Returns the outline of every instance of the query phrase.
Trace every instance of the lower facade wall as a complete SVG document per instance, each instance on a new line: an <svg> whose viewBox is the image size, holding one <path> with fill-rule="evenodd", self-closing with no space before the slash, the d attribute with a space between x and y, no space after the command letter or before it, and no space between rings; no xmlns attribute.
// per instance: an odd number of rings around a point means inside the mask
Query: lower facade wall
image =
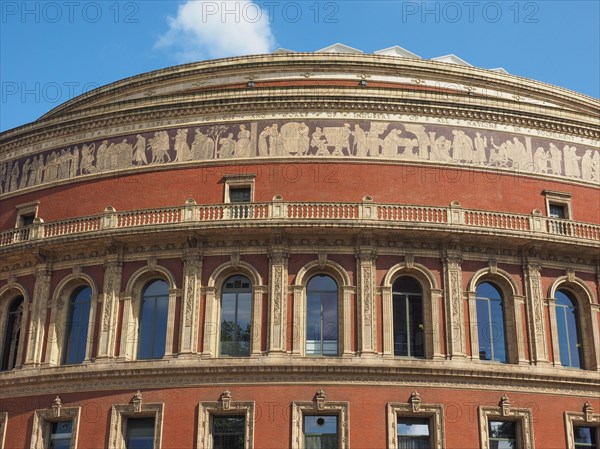
<svg viewBox="0 0 600 449"><path fill-rule="evenodd" d="M313 401L317 389L324 389L327 401L349 401L350 447L354 449L387 448L387 425L386 406L388 402L407 402L412 392L418 390L423 404L440 404L444 406L445 445L447 449L480 448L478 406L497 406L504 393L508 396L512 407L531 409L535 447L539 449L563 448L566 444L564 412L581 412L586 401L590 401L595 410L600 410L600 399L559 395L535 394L507 391L462 389L459 384L454 388L421 388L417 387L289 384L285 385L227 385L173 389L150 389L142 392L144 403L164 403L164 413L161 449L195 448L198 429L198 404L202 401L218 401L224 390L230 390L233 401L255 401L254 448L277 449L295 447L291 440L292 431L291 402L296 401ZM81 406L81 414L77 447L91 449L108 447L108 437L110 430L110 412L113 405L130 403L135 390L77 393L60 393L63 407ZM47 395L14 399L2 399L0 411L8 412L5 449L30 448L34 411L48 408L57 394Z"/></svg>

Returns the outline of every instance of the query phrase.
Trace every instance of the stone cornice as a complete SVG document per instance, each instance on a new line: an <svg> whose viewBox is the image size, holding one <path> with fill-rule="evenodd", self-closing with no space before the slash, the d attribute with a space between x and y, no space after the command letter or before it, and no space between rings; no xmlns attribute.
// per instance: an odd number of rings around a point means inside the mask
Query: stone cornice
<svg viewBox="0 0 600 449"><path fill-rule="evenodd" d="M172 359L147 362L97 362L88 365L38 369L33 368L0 373L0 388L6 397L15 397L83 391L97 391L142 388L177 388L209 385L304 384L337 384L386 385L462 389L490 389L533 393L584 396L593 397L600 387L600 383L596 372L566 370L562 369L513 365L497 365L492 371L486 363L474 365L473 360L463 364L444 361L390 361L383 363L375 359L361 359L360 363L352 362L355 357L321 360L316 364L311 358L290 360L287 364L283 358L258 357L243 359Z"/></svg>

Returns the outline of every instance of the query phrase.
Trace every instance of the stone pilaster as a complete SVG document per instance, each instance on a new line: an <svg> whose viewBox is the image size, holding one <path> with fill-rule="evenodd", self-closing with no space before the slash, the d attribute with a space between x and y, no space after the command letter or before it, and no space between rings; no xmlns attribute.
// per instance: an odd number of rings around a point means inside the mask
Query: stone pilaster
<svg viewBox="0 0 600 449"><path fill-rule="evenodd" d="M463 300L462 277L462 256L459 250L454 249L452 250L447 250L443 258L443 264L445 291L445 301L447 325L447 330L446 334L447 342L448 354L450 358L458 358L466 356L466 342Z"/></svg>
<svg viewBox="0 0 600 449"><path fill-rule="evenodd" d="M357 270L358 312L358 352L361 354L372 354L376 353L377 345L377 316L375 302L376 250L371 246L359 246L356 251Z"/></svg>
<svg viewBox="0 0 600 449"><path fill-rule="evenodd" d="M97 359L113 358L115 356L118 319L119 300L121 287L122 273L122 249L120 248L109 254L104 263L104 275L103 290L101 296L101 305L100 322L99 339Z"/></svg>
<svg viewBox="0 0 600 449"><path fill-rule="evenodd" d="M195 248L189 248L184 251L183 260L183 285L180 317L179 354L196 354L198 350L199 318L201 286L202 262L203 255L201 249Z"/></svg>
<svg viewBox="0 0 600 449"><path fill-rule="evenodd" d="M270 263L269 268L270 273L269 290L269 317L268 321L269 329L268 353L284 353L286 350L287 326L288 281L288 262L289 254L287 248L283 246L275 246L270 249L269 258Z"/></svg>
<svg viewBox="0 0 600 449"><path fill-rule="evenodd" d="M544 304L542 292L541 271L541 266L538 259L533 257L527 257L524 262L523 269L525 284L525 301L528 329L528 337L530 344L530 353L531 361L536 364L549 364L548 349L546 345L546 335L544 311Z"/></svg>
<svg viewBox="0 0 600 449"><path fill-rule="evenodd" d="M39 255L35 275L35 282L31 307L30 322L26 351L25 366L31 367L39 365L41 363L43 344L43 340L45 336L45 323L50 291L50 285L52 269L51 264L45 257Z"/></svg>

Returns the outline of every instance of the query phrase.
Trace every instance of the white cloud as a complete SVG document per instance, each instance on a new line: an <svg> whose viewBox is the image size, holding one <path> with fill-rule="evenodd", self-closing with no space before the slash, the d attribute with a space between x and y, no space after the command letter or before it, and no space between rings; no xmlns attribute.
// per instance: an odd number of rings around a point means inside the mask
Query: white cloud
<svg viewBox="0 0 600 449"><path fill-rule="evenodd" d="M268 11L261 9L254 1L244 0L211 1L207 0L189 0L178 8L177 17L168 17L169 27L167 33L160 37L154 48L167 49L173 49L175 58L180 62L188 62L206 59L252 54L269 53L273 48L275 40L271 30Z"/></svg>

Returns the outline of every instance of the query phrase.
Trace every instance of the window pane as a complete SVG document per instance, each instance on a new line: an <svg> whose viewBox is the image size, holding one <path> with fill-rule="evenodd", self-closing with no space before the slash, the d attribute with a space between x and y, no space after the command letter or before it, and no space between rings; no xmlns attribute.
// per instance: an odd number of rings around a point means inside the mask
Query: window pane
<svg viewBox="0 0 600 449"><path fill-rule="evenodd" d="M393 322L394 344L394 355L399 356L420 357L424 357L424 334L422 289L417 280L411 277L404 276L399 278L394 282L393 289Z"/></svg>
<svg viewBox="0 0 600 449"><path fill-rule="evenodd" d="M62 421L58 422L51 423L50 445L50 449L69 449L71 445L72 431L72 421Z"/></svg>
<svg viewBox="0 0 600 449"><path fill-rule="evenodd" d="M399 449L430 449L429 426L429 419L420 419L399 417L397 425L398 445Z"/></svg>
<svg viewBox="0 0 600 449"><path fill-rule="evenodd" d="M596 428L586 427L574 427L574 440L576 449L581 449L585 448L590 449L597 449Z"/></svg>
<svg viewBox="0 0 600 449"><path fill-rule="evenodd" d="M239 188L230 188L229 192L230 202L232 203L247 202L251 202L251 187L241 187Z"/></svg>
<svg viewBox="0 0 600 449"><path fill-rule="evenodd" d="M127 423L126 449L154 449L154 432L155 422L154 418L128 418Z"/></svg>
<svg viewBox="0 0 600 449"><path fill-rule="evenodd" d="M307 285L306 314L306 355L319 355L334 356L338 354L338 291L336 282L330 276L318 275L310 279Z"/></svg>
<svg viewBox="0 0 600 449"><path fill-rule="evenodd" d="M482 283L477 286L476 293L476 305L479 346L479 356L481 360L490 360L500 362L506 362L505 326L503 308L503 301L499 290L490 283Z"/></svg>
<svg viewBox="0 0 600 449"><path fill-rule="evenodd" d="M252 301L252 289L250 281L246 278L242 276L235 276L224 282L221 297L220 349L220 355L235 356L248 356L250 352Z"/></svg>
<svg viewBox="0 0 600 449"><path fill-rule="evenodd" d="M338 449L337 426L337 416L328 416L318 415L316 416L304 416L303 430L304 434L305 449Z"/></svg>
<svg viewBox="0 0 600 449"><path fill-rule="evenodd" d="M245 416L213 416L213 423L212 433L213 441L213 449L244 449L245 429Z"/></svg>
<svg viewBox="0 0 600 449"><path fill-rule="evenodd" d="M147 284L142 294L139 331L138 359L149 359L162 358L165 352L168 309L169 293L168 284L162 280L154 280Z"/></svg>
<svg viewBox="0 0 600 449"><path fill-rule="evenodd" d="M579 333L577 311L574 299L570 297L569 293L560 290L555 293L557 325L559 344L560 360L562 365L570 367L580 368L581 348Z"/></svg>
<svg viewBox="0 0 600 449"><path fill-rule="evenodd" d="M517 449L516 444L516 423L512 421L489 421L489 437L490 449Z"/></svg>
<svg viewBox="0 0 600 449"><path fill-rule="evenodd" d="M85 354L87 343L88 330L91 302L91 288L85 287L79 289L72 294L70 301L67 325L67 332L63 357L63 364L75 364L82 363L85 358Z"/></svg>
<svg viewBox="0 0 600 449"><path fill-rule="evenodd" d="M2 350L2 356L0 370L8 370L12 369L16 366L18 349L21 333L21 326L23 311L23 297L17 297L12 302L9 307L4 336L4 344Z"/></svg>
<svg viewBox="0 0 600 449"><path fill-rule="evenodd" d="M562 205L550 204L550 217L555 218L565 218L566 216L565 210L565 206Z"/></svg>

